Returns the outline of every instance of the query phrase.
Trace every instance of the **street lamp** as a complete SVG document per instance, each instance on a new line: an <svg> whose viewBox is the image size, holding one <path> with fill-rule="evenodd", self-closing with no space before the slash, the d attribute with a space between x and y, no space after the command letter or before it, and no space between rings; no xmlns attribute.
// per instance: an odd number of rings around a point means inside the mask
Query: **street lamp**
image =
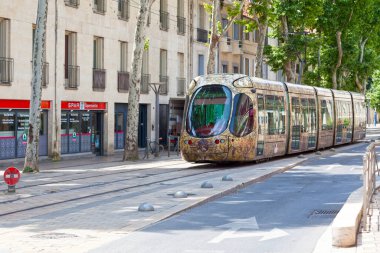
<svg viewBox="0 0 380 253"><path fill-rule="evenodd" d="M158 82L156 83L149 83L150 88L154 91L155 95L156 112L155 115L155 137L156 141L155 148L155 157L158 157L159 155L159 93L161 85L165 84L165 82Z"/></svg>

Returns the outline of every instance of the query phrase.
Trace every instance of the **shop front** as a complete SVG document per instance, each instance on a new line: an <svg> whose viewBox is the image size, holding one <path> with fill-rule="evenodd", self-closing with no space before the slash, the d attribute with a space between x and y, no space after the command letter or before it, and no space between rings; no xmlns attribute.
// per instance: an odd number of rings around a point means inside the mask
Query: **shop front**
<svg viewBox="0 0 380 253"><path fill-rule="evenodd" d="M103 155L104 135L104 112L106 109L106 102L91 102L69 101L61 101L61 154L91 152L97 155Z"/></svg>
<svg viewBox="0 0 380 253"><path fill-rule="evenodd" d="M7 159L20 158L25 157L25 153L27 144L29 125L29 112L30 100L0 100L0 160ZM42 109L41 116L40 135L39 144L39 156L48 156L48 111L50 108L50 101L41 101L41 108Z"/></svg>

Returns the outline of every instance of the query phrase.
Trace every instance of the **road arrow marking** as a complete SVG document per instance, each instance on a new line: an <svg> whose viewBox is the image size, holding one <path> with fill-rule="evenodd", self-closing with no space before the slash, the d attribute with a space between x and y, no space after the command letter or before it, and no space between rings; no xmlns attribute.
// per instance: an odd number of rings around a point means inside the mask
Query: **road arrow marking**
<svg viewBox="0 0 380 253"><path fill-rule="evenodd" d="M237 230L243 229L258 230L259 228L255 216L247 219L237 219L230 223L225 224L217 227L228 228L228 230L223 232L208 242L209 243L219 243L226 239L240 238L255 237L262 237L259 241L264 241L273 239L281 237L288 235L285 231L275 228L268 232L253 231L251 232L240 232Z"/></svg>

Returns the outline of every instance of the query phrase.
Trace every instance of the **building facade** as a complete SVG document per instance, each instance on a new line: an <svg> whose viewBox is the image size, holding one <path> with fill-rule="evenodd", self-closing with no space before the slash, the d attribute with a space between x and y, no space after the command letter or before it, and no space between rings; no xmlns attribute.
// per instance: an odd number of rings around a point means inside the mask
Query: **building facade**
<svg viewBox="0 0 380 253"><path fill-rule="evenodd" d="M107 155L123 149L127 116L129 76L139 2L134 0L49 0L46 45L46 56L43 73L44 77L42 94L40 155L52 155L55 150L60 154L93 152L99 155ZM209 18L200 0L176 1L160 0L154 2L149 15L147 34L149 41L149 49L144 52L142 68L139 125L139 147L145 147L147 138L155 139L155 114L159 112L160 124L160 135L166 145L168 135L179 135L184 107L186 87L191 79L206 72ZM28 113L32 74L32 50L38 1L4 0L0 2L0 159L10 159L24 156L27 138L28 122ZM242 54L223 51L223 41L221 45L221 65L228 63L227 72L238 72L254 75L254 35L250 34L248 38L250 48L243 47ZM164 82L160 89L160 107L158 112L155 107L155 95L148 83Z"/></svg>

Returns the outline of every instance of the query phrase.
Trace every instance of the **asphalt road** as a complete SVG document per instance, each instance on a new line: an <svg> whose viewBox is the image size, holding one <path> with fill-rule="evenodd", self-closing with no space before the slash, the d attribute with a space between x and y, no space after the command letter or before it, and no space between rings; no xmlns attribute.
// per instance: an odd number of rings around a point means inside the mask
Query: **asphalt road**
<svg viewBox="0 0 380 253"><path fill-rule="evenodd" d="M106 245L90 252L128 252L141 253L145 252L186 253L225 253L229 252L288 253L305 253L312 252L318 240L325 231L350 194L361 186L362 158L365 148L369 144L361 144L345 150L329 157L316 157L308 160L303 164L259 183L254 184L235 193L216 200L148 227L144 230L132 233L112 243Z"/></svg>

